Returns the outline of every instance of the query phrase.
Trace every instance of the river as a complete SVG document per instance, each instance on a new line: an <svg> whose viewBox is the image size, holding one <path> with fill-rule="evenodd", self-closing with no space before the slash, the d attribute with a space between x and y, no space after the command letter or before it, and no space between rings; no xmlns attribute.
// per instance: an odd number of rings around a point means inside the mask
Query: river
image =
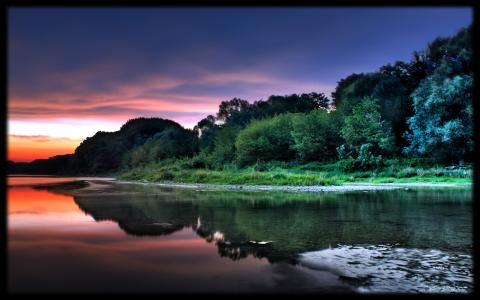
<svg viewBox="0 0 480 300"><path fill-rule="evenodd" d="M40 292L66 292L261 293L469 293L473 291L472 187L440 188L405 188L393 190L303 193L299 192L221 191L119 183L91 178L30 177L8 177L7 205L8 217L8 288L11 293Z"/></svg>

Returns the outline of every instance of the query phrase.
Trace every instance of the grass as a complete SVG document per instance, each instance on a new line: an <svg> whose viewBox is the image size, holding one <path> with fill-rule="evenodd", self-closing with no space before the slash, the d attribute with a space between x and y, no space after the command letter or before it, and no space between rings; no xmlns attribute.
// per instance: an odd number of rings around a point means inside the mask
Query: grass
<svg viewBox="0 0 480 300"><path fill-rule="evenodd" d="M137 180L144 180L160 182L204 183L215 184L231 184L254 185L337 185L341 183L336 177L330 177L324 174L316 174L308 173L302 174L292 173L287 171L279 172L239 171L222 171L206 170L200 169L200 170L164 171L142 171L136 170L126 173L121 176L122 179Z"/></svg>
<svg viewBox="0 0 480 300"><path fill-rule="evenodd" d="M126 180L145 180L155 182L226 184L253 185L289 185L293 186L306 185L339 185L350 182L391 183L413 183L417 182L436 183L472 183L472 172L471 167L467 167L452 169L440 166L420 166L414 167L410 161L393 161L397 164L391 164L380 170L349 172L337 170L338 163L324 164L314 163L298 166L280 166L262 167L255 166L242 169L229 168L222 170L193 169L177 164L160 164L141 167L122 173L119 177Z"/></svg>

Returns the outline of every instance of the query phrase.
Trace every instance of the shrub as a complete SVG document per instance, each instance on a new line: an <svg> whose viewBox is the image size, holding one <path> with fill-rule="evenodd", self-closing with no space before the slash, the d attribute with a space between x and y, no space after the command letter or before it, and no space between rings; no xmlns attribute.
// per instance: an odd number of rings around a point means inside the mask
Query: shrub
<svg viewBox="0 0 480 300"><path fill-rule="evenodd" d="M292 128L292 121L295 116L294 114L283 114L272 118L251 122L246 128L239 132L235 144L237 151L237 161L242 166L250 165L258 162L265 162L273 160L286 161L294 158L295 154L293 147L293 138L291 134Z"/></svg>
<svg viewBox="0 0 480 300"><path fill-rule="evenodd" d="M342 171L347 172L351 172L355 171L359 169L359 161L358 161L351 156L343 160L339 161L339 166Z"/></svg>
<svg viewBox="0 0 480 300"><path fill-rule="evenodd" d="M340 169L345 172L364 171L379 169L385 166L385 164L381 155L375 156L371 151L372 145L367 143L368 144L363 144L360 148L358 157L354 159L351 155L346 159L340 160L338 164Z"/></svg>
<svg viewBox="0 0 480 300"><path fill-rule="evenodd" d="M383 166L383 160L381 155L375 156L373 155L372 151L373 145L369 143L365 144L363 144L360 148L359 154L357 160L359 163L359 169L362 170L366 170L375 169L379 168Z"/></svg>
<svg viewBox="0 0 480 300"><path fill-rule="evenodd" d="M394 137L391 132L391 128L382 120L379 110L378 100L371 97L365 97L360 103L353 107L353 110L351 115L345 117L344 124L341 130L341 135L345 140L346 146L358 154L363 144L371 144L368 151L378 154L384 154L389 155L393 153L395 149Z"/></svg>
<svg viewBox="0 0 480 300"><path fill-rule="evenodd" d="M159 180L171 180L175 178L175 176L173 172L169 171L164 171L160 173Z"/></svg>
<svg viewBox="0 0 480 300"><path fill-rule="evenodd" d="M346 146L347 145L343 144L336 148L338 158L341 160L348 158L348 156L352 153L348 151Z"/></svg>
<svg viewBox="0 0 480 300"><path fill-rule="evenodd" d="M406 178L416 176L418 175L418 173L416 169L411 167L407 167L399 171L396 175L396 177L401 178Z"/></svg>
<svg viewBox="0 0 480 300"><path fill-rule="evenodd" d="M294 120L292 134L294 141L293 147L296 151L297 156L302 162L313 161L324 161L329 160L335 157L335 153L336 147L339 143L340 136L339 136L337 120L335 117L335 113L330 113L324 109L318 109L306 114L301 115Z"/></svg>
<svg viewBox="0 0 480 300"><path fill-rule="evenodd" d="M473 152L473 100L472 96L473 88L473 75L458 75L452 78L436 75L428 78L423 81L412 95L415 114L408 121L410 131L405 134L410 145L403 150L407 154L427 155L443 162L456 162L468 158Z"/></svg>

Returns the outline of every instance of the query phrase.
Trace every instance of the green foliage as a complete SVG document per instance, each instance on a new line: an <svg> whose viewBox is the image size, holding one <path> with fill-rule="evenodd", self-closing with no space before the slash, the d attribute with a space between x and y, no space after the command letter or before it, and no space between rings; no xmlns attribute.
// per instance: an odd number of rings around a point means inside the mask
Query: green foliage
<svg viewBox="0 0 480 300"><path fill-rule="evenodd" d="M125 154L135 147L142 145L152 136L168 128L182 128L179 124L170 120L166 120L159 118L139 118L130 120L123 125L119 131L113 132L98 132L92 137L86 138L76 149L72 160L71 169L73 173L82 174L102 174L115 172L120 170L123 166ZM142 160L140 152L137 159Z"/></svg>
<svg viewBox="0 0 480 300"><path fill-rule="evenodd" d="M236 154L235 141L237 136L241 129L238 127L224 126L219 129L217 134L215 138L215 144L214 149L211 155L213 162L213 167L217 169L221 169L224 164L235 162Z"/></svg>
<svg viewBox="0 0 480 300"><path fill-rule="evenodd" d="M382 157L381 155L376 156L372 153L373 145L369 143L365 144L363 144L360 148L359 154L357 158L357 160L359 163L359 169L362 170L376 169L381 167L383 166L383 162Z"/></svg>
<svg viewBox="0 0 480 300"><path fill-rule="evenodd" d="M336 146L340 143L340 138L338 130L339 126L339 120L334 112L329 113L323 109L318 109L300 116L293 121L293 127L292 136L294 140L293 150L295 149L297 156L302 162L315 161L324 161L329 160L335 157Z"/></svg>
<svg viewBox="0 0 480 300"><path fill-rule="evenodd" d="M253 105L255 113L255 118L258 119L270 117L280 114L289 112L292 113L306 113L319 108L329 108L330 101L323 93L314 93L304 94L306 93L299 95L295 94L284 96L271 95L266 101L256 101Z"/></svg>
<svg viewBox="0 0 480 300"><path fill-rule="evenodd" d="M351 151L348 151L348 150L345 144L343 144L336 148L338 158L341 160L346 159L351 155Z"/></svg>
<svg viewBox="0 0 480 300"><path fill-rule="evenodd" d="M217 119L228 125L236 126L240 126L242 127L248 124L248 122L252 119L253 115L253 106L247 101L239 98L235 98L228 101L222 101L219 106L219 110L217 114Z"/></svg>
<svg viewBox="0 0 480 300"><path fill-rule="evenodd" d="M355 159L352 157L350 156L346 158L339 161L338 165L339 169L343 172L351 172L355 171L359 169L359 162Z"/></svg>
<svg viewBox="0 0 480 300"><path fill-rule="evenodd" d="M450 63L450 67L456 69L456 73L468 73L472 71L472 60L471 60L473 52L472 47L472 27L470 27L460 30L455 36L447 38L443 37L439 37L429 44L426 50L423 54L423 60L426 61L429 70L428 75L435 73L441 68L442 61L447 61ZM444 63L444 67L448 67Z"/></svg>
<svg viewBox="0 0 480 300"><path fill-rule="evenodd" d="M412 94L414 114L407 122L409 130L405 135L409 143L404 149L404 153L412 155L430 156L439 162L458 162L464 160L471 160L473 156L473 102L473 73L471 61L472 53L471 28L460 31L456 36L449 38L438 38L430 44L423 56L430 68L427 76Z"/></svg>
<svg viewBox="0 0 480 300"><path fill-rule="evenodd" d="M131 154L130 155L130 167L133 167L142 165L146 164L149 160L148 153L147 149L144 147L139 147L137 148L132 150ZM128 164L128 159L127 162Z"/></svg>
<svg viewBox="0 0 480 300"><path fill-rule="evenodd" d="M201 169L205 168L208 169L213 167L214 163L213 157L210 153L205 150L201 150L198 154L187 160L185 166L187 167L185 168Z"/></svg>
<svg viewBox="0 0 480 300"><path fill-rule="evenodd" d="M423 81L417 90L413 93L415 115L408 120L410 131L406 135L410 143L405 149L406 153L432 156L441 161L457 161L467 158L472 155L473 149L473 110L472 105L473 79L473 75L457 75L452 78L437 79L430 77Z"/></svg>
<svg viewBox="0 0 480 300"><path fill-rule="evenodd" d="M288 161L297 158L302 161L324 161L329 160L335 157L335 150L340 140L340 136L338 132L340 121L335 112L328 113L325 109L318 109L305 114L284 114L268 119L253 122L245 129L241 131L237 138L236 144L237 150L237 160L240 165L248 165L258 162L265 162L274 160L281 161Z"/></svg>
<svg viewBox="0 0 480 300"><path fill-rule="evenodd" d="M364 97L371 96L374 89L379 79L379 75L374 73L368 74L363 74L365 73L357 74L354 73L346 78L339 81L337 86L335 92L332 93L334 106L338 109L344 114L350 114L352 107L361 102Z"/></svg>
<svg viewBox="0 0 480 300"><path fill-rule="evenodd" d="M269 161L273 160L286 161L295 157L295 153L293 148L294 140L292 136L293 119L297 115L293 114L283 114L269 119L259 120L251 122L246 128L239 132L235 144L237 151L237 161L242 166L252 164L258 161Z"/></svg>
<svg viewBox="0 0 480 300"><path fill-rule="evenodd" d="M181 128L169 128L156 134L148 140L144 144L133 149L130 155L130 167L136 167L150 163L156 163L163 160L182 157L191 156L198 151L198 144L196 135L191 131Z"/></svg>
<svg viewBox="0 0 480 300"><path fill-rule="evenodd" d="M332 93L333 101L338 112L344 116L350 115L354 106L358 105L364 97L372 97L378 99L380 116L384 120L390 124L395 140L396 145L400 148L405 146L406 142L403 134L407 128L406 119L412 115L411 100L409 96L417 86L420 80L426 76L426 69L427 67L420 57L416 54L411 62L407 63L397 61L393 66L389 64L380 68L379 71L366 74L354 74L344 79L340 80L334 93Z"/></svg>
<svg viewBox="0 0 480 300"><path fill-rule="evenodd" d="M215 137L219 127L216 123L216 118L212 115L210 115L198 122L194 129L193 129L199 139L199 149L205 149L210 152L214 147Z"/></svg>
<svg viewBox="0 0 480 300"><path fill-rule="evenodd" d="M391 75L383 73L380 77L371 94L373 98L379 99L380 111L381 118L391 126L392 132L395 139L395 144L400 148L406 144L403 134L407 128L406 121L408 117L412 115L411 100L409 94L410 90L405 83L402 83L402 76L404 73L396 69L395 68L390 72L401 72L400 74ZM384 68L383 72L386 72Z"/></svg>
<svg viewBox="0 0 480 300"><path fill-rule="evenodd" d="M197 124L198 128L204 127L207 123L213 123L217 122L227 126L244 128L254 119L258 120L271 117L288 112L295 113L305 113L320 108L330 108L330 101L323 93L313 93L305 93L300 95L294 94L282 96L278 95L272 95L266 100L259 100L251 104L247 101L239 98L234 98L228 101L222 101L219 107L216 117L210 116ZM214 118L212 120L207 118Z"/></svg>
<svg viewBox="0 0 480 300"><path fill-rule="evenodd" d="M335 177L328 176L324 174L317 174L305 173L301 174L289 172L285 170L265 171L267 172L246 169L233 171L201 170L203 169L185 171L177 170L170 168L161 167L156 169L134 169L122 175L122 179L133 180L145 179L152 181L167 181L190 183L230 184L261 185L335 185L340 183Z"/></svg>
<svg viewBox="0 0 480 300"><path fill-rule="evenodd" d="M370 144L369 151L375 154L384 154L388 155L394 152L394 143L390 128L380 117L378 101L376 99L369 97L365 97L360 103L353 107L352 114L344 118L344 125L341 130L341 135L345 140L346 146L359 155L361 148L364 144Z"/></svg>
<svg viewBox="0 0 480 300"><path fill-rule="evenodd" d="M423 160L415 159L396 159L384 160L375 168L361 170L360 165L360 159L349 158L329 164L310 163L300 166L286 162L273 161L255 164L247 168L240 169L236 168L223 170L187 169L186 165L191 159L172 160L161 164L151 164L130 170L122 175L122 179L127 179L156 181L222 184L273 185L327 185L361 181L366 182L449 182L467 183L472 181L472 166L458 166L452 169L433 165L424 164Z"/></svg>
<svg viewBox="0 0 480 300"><path fill-rule="evenodd" d="M196 137L191 131L180 128L170 128L156 134L146 143L141 147L149 148L150 156L150 160L161 160L169 158L175 158L187 156L191 156L197 152L198 145Z"/></svg>

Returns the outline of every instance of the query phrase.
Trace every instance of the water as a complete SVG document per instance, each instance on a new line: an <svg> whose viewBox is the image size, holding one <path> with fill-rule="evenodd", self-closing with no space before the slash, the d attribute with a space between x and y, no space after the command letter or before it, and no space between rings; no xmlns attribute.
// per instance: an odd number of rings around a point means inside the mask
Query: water
<svg viewBox="0 0 480 300"><path fill-rule="evenodd" d="M331 193L312 193L209 191L170 188L70 178L40 177L10 177L8 191L8 287L11 292L237 292L388 293L468 293L473 291L472 234L472 201L471 188L423 188L382 191Z"/></svg>

